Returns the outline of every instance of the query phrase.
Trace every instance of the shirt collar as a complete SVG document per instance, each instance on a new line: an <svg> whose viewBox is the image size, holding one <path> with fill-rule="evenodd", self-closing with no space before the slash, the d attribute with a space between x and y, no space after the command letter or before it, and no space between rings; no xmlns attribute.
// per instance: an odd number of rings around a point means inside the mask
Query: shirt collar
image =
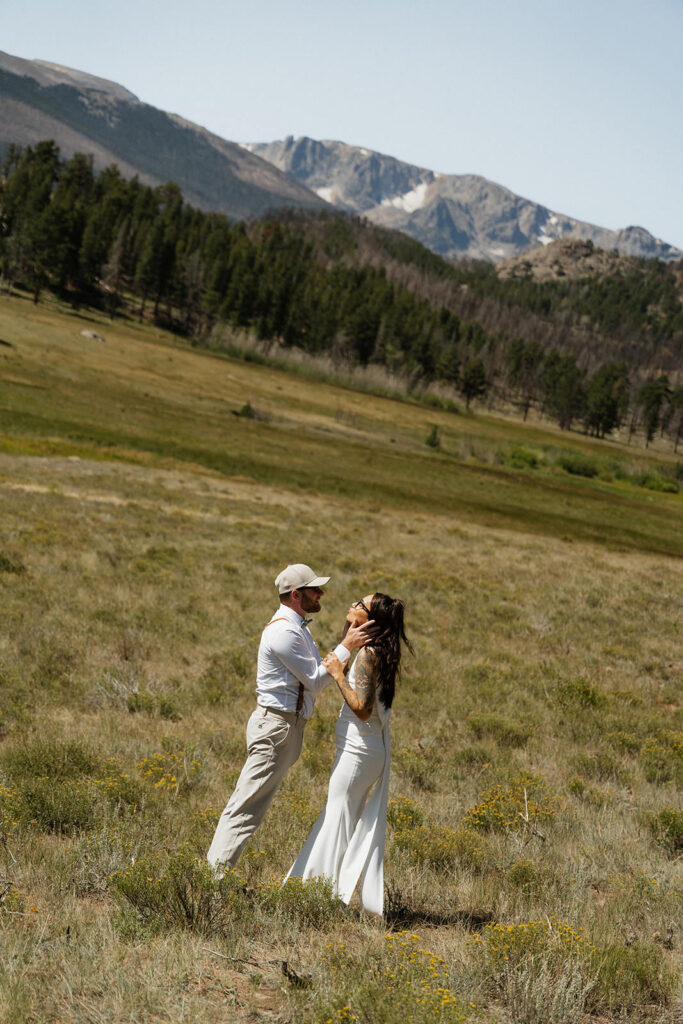
<svg viewBox="0 0 683 1024"><path fill-rule="evenodd" d="M288 606L281 604L278 610L272 618L281 617L285 617L297 626L303 626L308 621L301 616L293 609Z"/></svg>

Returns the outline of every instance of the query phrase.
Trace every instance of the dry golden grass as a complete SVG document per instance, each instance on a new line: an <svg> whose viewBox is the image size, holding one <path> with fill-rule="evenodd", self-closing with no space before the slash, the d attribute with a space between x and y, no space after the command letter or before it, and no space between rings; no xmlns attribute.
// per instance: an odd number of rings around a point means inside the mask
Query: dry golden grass
<svg viewBox="0 0 683 1024"><path fill-rule="evenodd" d="M681 496L641 492L624 481L574 479L549 468L536 475L428 450L423 441L433 421L454 450L464 434L484 451L509 442L567 445L551 433L370 398L245 364L216 359L127 327L101 327L107 343L88 342L59 310L2 302L0 336L15 346L0 350L0 587L0 819L2 830L0 1019L13 1022L131 1022L479 1020L535 1024L541 1009L523 995L528 970L537 988L570 986L577 962L593 987L584 998L597 1019L673 1022L680 1012L670 976L680 965L680 859L647 818L680 804ZM328 907L317 927L303 921L304 905L274 904L268 887L285 873L325 798L339 697L327 690L306 733L305 750L239 868L243 881L226 924L213 936L145 919L118 897L110 876L147 857L160 870L183 849L198 864L241 764L259 634L276 603L272 581L281 564L302 559L334 576L313 630L323 650L335 641L348 602L370 588L403 596L417 656L406 663L392 725L392 799L412 801L423 825L395 822L387 846L388 921L381 923ZM543 951L515 966L525 922L565 922L543 932ZM501 962L489 921L511 929L511 961ZM418 1003L409 988L431 978L450 994ZM521 786L540 809L524 824L514 800ZM248 400L268 421L232 416ZM300 988L282 972L282 960L305 981ZM578 955L579 933L596 951ZM501 828L471 825L478 813Z"/></svg>

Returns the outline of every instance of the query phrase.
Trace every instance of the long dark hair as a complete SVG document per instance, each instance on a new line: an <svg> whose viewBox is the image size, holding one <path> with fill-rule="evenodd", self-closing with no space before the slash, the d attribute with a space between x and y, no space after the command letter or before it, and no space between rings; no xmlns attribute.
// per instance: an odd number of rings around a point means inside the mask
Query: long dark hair
<svg viewBox="0 0 683 1024"><path fill-rule="evenodd" d="M375 593L371 602L369 618L375 623L372 628L373 638L370 645L375 655L378 678L377 695L386 708L390 708L394 698L396 678L400 671L401 653L401 641L414 654L412 646L405 633L404 626L404 605L402 601L381 593Z"/></svg>

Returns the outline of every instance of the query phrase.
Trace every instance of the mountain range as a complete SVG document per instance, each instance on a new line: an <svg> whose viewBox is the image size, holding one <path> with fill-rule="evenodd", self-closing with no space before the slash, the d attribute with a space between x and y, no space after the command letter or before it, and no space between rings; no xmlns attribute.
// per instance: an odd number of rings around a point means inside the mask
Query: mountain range
<svg viewBox="0 0 683 1024"><path fill-rule="evenodd" d="M23 146L53 138L66 158L78 151L91 154L96 170L116 162L124 176L152 185L174 181L192 206L224 213L234 220L257 218L277 208L328 209L332 206L411 236L450 260L467 257L498 263L567 237L590 241L596 246L628 255L670 260L683 258L682 252L638 226L612 231L560 214L479 176L442 174L360 147L340 142L289 137L277 142L238 144L224 139L178 115L151 107L118 83L41 60L29 61L0 52L0 156L13 144Z"/></svg>
<svg viewBox="0 0 683 1024"><path fill-rule="evenodd" d="M13 143L23 147L48 138L55 141L65 158L79 152L91 154L97 171L115 162L127 179L137 175L144 184L155 185L173 181L180 187L187 202L203 210L221 212L236 220L259 216L271 209L290 205L301 208L322 208L327 205L307 188L237 144L225 140L175 114L164 112L143 102L121 85L81 72L39 60L28 61L0 52L0 155Z"/></svg>
<svg viewBox="0 0 683 1024"><path fill-rule="evenodd" d="M291 136L276 142L246 144L249 151L262 157L340 209L362 215L377 224L402 231L446 258L476 257L496 263L567 237L591 241L595 246L632 256L680 259L683 253L637 226L613 231L572 218L526 199L481 176L441 174L370 150L335 141L319 141L304 137L296 139Z"/></svg>

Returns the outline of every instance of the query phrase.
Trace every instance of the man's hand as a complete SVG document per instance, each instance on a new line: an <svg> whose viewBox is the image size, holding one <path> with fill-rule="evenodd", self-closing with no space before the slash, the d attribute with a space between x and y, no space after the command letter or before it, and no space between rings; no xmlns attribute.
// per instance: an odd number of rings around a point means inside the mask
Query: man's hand
<svg viewBox="0 0 683 1024"><path fill-rule="evenodd" d="M343 681L344 679L344 667L334 652L330 652L323 660L322 664L330 675L338 682Z"/></svg>
<svg viewBox="0 0 683 1024"><path fill-rule="evenodd" d="M372 640L372 627L374 624L374 620L370 620L359 626L351 625L345 632L342 642L344 646L350 651L366 646Z"/></svg>

